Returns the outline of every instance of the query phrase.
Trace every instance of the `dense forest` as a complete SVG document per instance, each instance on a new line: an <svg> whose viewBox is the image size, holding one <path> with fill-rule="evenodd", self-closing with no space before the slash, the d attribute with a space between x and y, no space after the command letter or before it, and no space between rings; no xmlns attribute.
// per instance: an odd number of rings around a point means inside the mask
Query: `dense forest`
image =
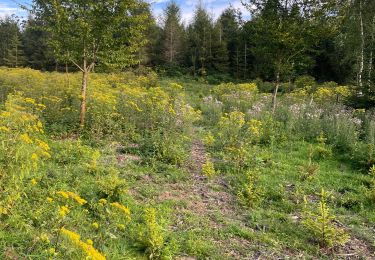
<svg viewBox="0 0 375 260"><path fill-rule="evenodd" d="M28 19L9 16L0 18L0 259L82 259L93 260L118 259L215 260L252 259L375 259L375 0L242 0L244 13L230 5L220 14L211 14L201 0L196 6L193 19L183 22L183 2L166 2L163 15L155 17L151 4L141 0L34 0L23 7L29 14Z"/></svg>

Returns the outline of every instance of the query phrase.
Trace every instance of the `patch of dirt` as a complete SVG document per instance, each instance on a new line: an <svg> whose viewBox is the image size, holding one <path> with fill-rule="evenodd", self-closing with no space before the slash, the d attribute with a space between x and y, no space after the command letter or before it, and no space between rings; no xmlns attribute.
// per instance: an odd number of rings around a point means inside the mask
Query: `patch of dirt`
<svg viewBox="0 0 375 260"><path fill-rule="evenodd" d="M191 153L187 169L190 174L190 181L181 184L177 183L166 184L163 188L163 192L160 193L157 199L160 202L167 200L172 200L184 202L184 207L177 207L175 213L176 221L171 228L177 230L195 228L186 225L185 221L187 216L192 214L196 217L208 220L209 229L216 230L224 228L227 223L233 223L234 220L237 220L242 217L236 212L234 196L228 190L228 185L224 179L220 176L216 176L210 179L202 174L202 166L206 161L206 151L202 141L196 139L192 142ZM223 254L228 256L232 259L244 259L242 254L236 250L239 248L245 252L250 242L245 239L237 238L233 238L230 244L226 239L213 241L218 247L218 249L223 250ZM184 256L176 259L196 259L189 256Z"/></svg>
<svg viewBox="0 0 375 260"><path fill-rule="evenodd" d="M375 259L375 255L374 248L372 248L372 246L365 242L359 239L354 237L350 237L350 240L343 246L330 250L322 251L325 253L332 256L336 259Z"/></svg>
<svg viewBox="0 0 375 260"><path fill-rule="evenodd" d="M4 255L5 259L10 260L18 260L23 259L25 258L21 258L13 248L12 248L9 247L4 250Z"/></svg>
<svg viewBox="0 0 375 260"><path fill-rule="evenodd" d="M119 165L123 165L129 162L134 161L141 161L141 157L137 155L131 154L120 154L119 156L118 154L116 158Z"/></svg>

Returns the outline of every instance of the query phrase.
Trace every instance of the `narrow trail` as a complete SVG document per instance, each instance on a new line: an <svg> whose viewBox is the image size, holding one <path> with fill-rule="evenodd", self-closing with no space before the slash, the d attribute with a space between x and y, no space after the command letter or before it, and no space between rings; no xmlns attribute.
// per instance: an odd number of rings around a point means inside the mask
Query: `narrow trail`
<svg viewBox="0 0 375 260"><path fill-rule="evenodd" d="M202 167L206 161L207 155L204 145L200 139L196 138L192 141L191 151L190 164L189 170L193 181L193 185L192 190L195 194L199 196L200 200L200 204L204 207L208 217L212 217L210 214L218 211L226 217L231 217L227 215L234 212L234 209L232 208L234 197L228 192L228 186L224 180L221 176L217 176L210 179L203 175L202 171Z"/></svg>

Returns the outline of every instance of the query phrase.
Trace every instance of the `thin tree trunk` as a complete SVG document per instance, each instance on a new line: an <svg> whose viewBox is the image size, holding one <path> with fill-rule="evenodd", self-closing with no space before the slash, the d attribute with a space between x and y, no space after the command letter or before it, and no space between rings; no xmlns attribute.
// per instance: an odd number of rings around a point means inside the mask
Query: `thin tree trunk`
<svg viewBox="0 0 375 260"><path fill-rule="evenodd" d="M244 79L246 79L247 69L247 43L245 43L245 47L244 62Z"/></svg>
<svg viewBox="0 0 375 260"><path fill-rule="evenodd" d="M85 124L86 108L86 97L87 89L88 77L89 71L87 67L87 63L85 59L82 73L82 78L81 95L81 99L80 118L80 128L83 129Z"/></svg>
<svg viewBox="0 0 375 260"><path fill-rule="evenodd" d="M237 46L236 51L236 79L240 78L239 77L239 51Z"/></svg>
<svg viewBox="0 0 375 260"><path fill-rule="evenodd" d="M276 79L276 84L273 95L272 100L272 113L275 113L277 105L277 95L279 87L280 81L280 76L279 72L277 72Z"/></svg>
<svg viewBox="0 0 375 260"><path fill-rule="evenodd" d="M170 36L170 44L169 49L170 47L170 63L174 62L173 61L173 36L172 27L171 25Z"/></svg>
<svg viewBox="0 0 375 260"><path fill-rule="evenodd" d="M220 23L219 37L219 41L221 46L222 40L222 25Z"/></svg>
<svg viewBox="0 0 375 260"><path fill-rule="evenodd" d="M361 43L361 50L360 61L360 65L358 75L358 83L360 88L362 89L363 86L362 77L364 66L364 43L365 45L364 38L364 30L362 12L362 1L358 2L360 3L360 25Z"/></svg>
<svg viewBox="0 0 375 260"><path fill-rule="evenodd" d="M373 65L373 52L371 49L370 54L369 60L368 77L368 88L370 89L371 84L371 80Z"/></svg>
<svg viewBox="0 0 375 260"><path fill-rule="evenodd" d="M66 61L65 66L65 71L67 78L68 83L68 87L70 87L70 83L69 70L68 64Z"/></svg>
<svg viewBox="0 0 375 260"><path fill-rule="evenodd" d="M18 65L18 45L16 42L16 61L15 66L17 69Z"/></svg>

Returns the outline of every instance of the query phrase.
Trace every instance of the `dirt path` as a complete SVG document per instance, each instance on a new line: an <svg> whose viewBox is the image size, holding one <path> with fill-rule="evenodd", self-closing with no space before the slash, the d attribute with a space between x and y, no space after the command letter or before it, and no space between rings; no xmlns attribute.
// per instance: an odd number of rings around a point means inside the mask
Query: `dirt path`
<svg viewBox="0 0 375 260"><path fill-rule="evenodd" d="M211 213L218 212L225 217L235 217L233 216L229 216L228 214L232 215L234 212L233 204L234 200L233 196L228 190L228 186L225 181L221 176L217 176L212 179L208 179L207 177L202 174L202 167L206 160L207 156L206 151L204 145L200 139L194 139L192 143L191 152L190 164L189 171L191 175L193 182L193 192L200 197L200 202L197 202L203 205L209 218Z"/></svg>

